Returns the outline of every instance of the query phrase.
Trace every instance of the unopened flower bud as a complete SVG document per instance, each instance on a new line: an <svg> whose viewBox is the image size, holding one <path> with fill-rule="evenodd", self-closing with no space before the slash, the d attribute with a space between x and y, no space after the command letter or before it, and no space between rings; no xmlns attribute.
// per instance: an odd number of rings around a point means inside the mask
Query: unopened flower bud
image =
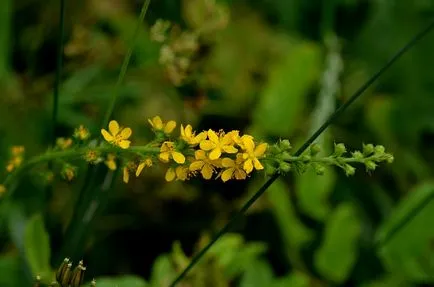
<svg viewBox="0 0 434 287"><path fill-rule="evenodd" d="M373 144L363 144L363 154L366 156L372 154L374 152L374 148Z"/></svg>
<svg viewBox="0 0 434 287"><path fill-rule="evenodd" d="M284 161L289 161L291 159L291 155L287 152L285 151L280 155L280 159L282 159Z"/></svg>
<svg viewBox="0 0 434 287"><path fill-rule="evenodd" d="M291 169L291 165L289 163L285 162L281 162L279 165L279 170L285 173L289 172Z"/></svg>
<svg viewBox="0 0 434 287"><path fill-rule="evenodd" d="M355 174L355 168L348 164L347 163L344 167L344 170L347 176L351 176Z"/></svg>
<svg viewBox="0 0 434 287"><path fill-rule="evenodd" d="M363 154L359 151L355 151L352 153L352 157L355 159L360 160L364 159L364 158Z"/></svg>
<svg viewBox="0 0 434 287"><path fill-rule="evenodd" d="M344 144L342 143L338 143L340 144L335 144L334 147L334 154L339 157L340 156L341 156L346 152L346 148Z"/></svg>
<svg viewBox="0 0 434 287"><path fill-rule="evenodd" d="M387 163L392 163L394 160L394 156L390 154L385 154L386 159Z"/></svg>
<svg viewBox="0 0 434 287"><path fill-rule="evenodd" d="M275 171L276 173L276 168L271 164L267 163L265 164L264 165L264 170L266 174L266 175L270 176L274 175Z"/></svg>
<svg viewBox="0 0 434 287"><path fill-rule="evenodd" d="M315 163L313 166L314 170L317 175L323 175L325 171L325 167L321 164Z"/></svg>
<svg viewBox="0 0 434 287"><path fill-rule="evenodd" d="M310 148L310 152L311 156L316 156L321 150L320 146L317 144L315 143L311 145Z"/></svg>
<svg viewBox="0 0 434 287"><path fill-rule="evenodd" d="M375 146L374 150L376 155L381 155L385 153L385 147L381 145L376 145L378 146Z"/></svg>
<svg viewBox="0 0 434 287"><path fill-rule="evenodd" d="M375 162L368 160L370 161L366 161L365 164L367 170L372 171L376 169L377 165Z"/></svg>
<svg viewBox="0 0 434 287"><path fill-rule="evenodd" d="M283 150L290 150L292 147L289 141L290 140L285 139L283 140L281 140L279 144L280 148Z"/></svg>

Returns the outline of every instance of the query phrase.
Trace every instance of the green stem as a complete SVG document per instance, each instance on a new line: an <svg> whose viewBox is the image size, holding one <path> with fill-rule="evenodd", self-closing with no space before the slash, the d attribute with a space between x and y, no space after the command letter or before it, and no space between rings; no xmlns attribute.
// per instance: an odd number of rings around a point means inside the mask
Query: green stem
<svg viewBox="0 0 434 287"><path fill-rule="evenodd" d="M61 159L75 159L82 158L89 150L101 153L110 153L125 154L129 153L140 154L144 155L147 154L158 154L160 149L157 147L153 147L153 143L150 144L143 146L130 147L129 149L123 149L112 146L104 146L93 148L84 147L84 148L56 151L49 151L43 154L33 157L25 162L6 178L3 184L6 188L12 185L17 179L22 174L27 171L34 166L43 163ZM11 196L12 192L8 190L8 196Z"/></svg>

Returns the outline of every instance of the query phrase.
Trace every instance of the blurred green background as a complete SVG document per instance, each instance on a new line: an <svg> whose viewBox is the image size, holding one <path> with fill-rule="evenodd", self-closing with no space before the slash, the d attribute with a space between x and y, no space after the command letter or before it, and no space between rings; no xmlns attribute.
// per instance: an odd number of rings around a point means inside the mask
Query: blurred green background
<svg viewBox="0 0 434 287"><path fill-rule="evenodd" d="M434 2L426 0L255 0L152 0L145 22L141 27L124 84L121 88L113 118L133 129L133 144L142 144L153 138L146 120L156 115L202 129L239 129L271 142L287 137L296 149L322 122L416 33L434 17ZM347 178L340 170L328 169L322 177L309 171L301 175L293 174L275 182L231 233L218 242L180 286L417 286L434 284L434 163L434 34L430 34L401 59L317 140L328 153L334 142L344 142L350 149L360 149L363 143L381 144L396 157L393 164L381 166L370 175L360 166L355 176ZM217 232L266 179L261 173L247 181L225 183L196 179L186 182L165 183L163 170L156 167L126 185L117 180L116 187L86 232L82 243L74 250L62 250L76 197L84 181L85 166L82 162L78 178L72 184L56 179L51 186L51 195L33 172L23 178L0 226L0 286L31 286L30 279L38 273L56 268L65 253L76 260L83 258L87 267L86 280L97 279L97 286L166 286L186 265L190 257ZM9 146L25 145L27 158L44 152L50 143L52 98L59 30L59 0L1 0L0 5L0 164L6 165ZM142 3L138 0L77 0L67 2L65 25L65 51L59 102L59 122L56 129L57 136L69 136L77 125L85 124L96 136L136 24ZM150 27L159 19L169 20L176 27L168 39L176 38L180 31L198 32L195 51L184 56L189 68L174 70L161 59L162 44L151 40ZM417 207L419 211L383 245L376 244ZM98 174L96 189L104 182L103 172Z"/></svg>

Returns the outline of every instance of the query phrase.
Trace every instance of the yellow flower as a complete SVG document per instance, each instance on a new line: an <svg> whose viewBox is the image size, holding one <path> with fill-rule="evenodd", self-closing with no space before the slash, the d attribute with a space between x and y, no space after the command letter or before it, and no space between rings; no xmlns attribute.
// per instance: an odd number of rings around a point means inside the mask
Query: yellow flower
<svg viewBox="0 0 434 287"><path fill-rule="evenodd" d="M237 153L237 157L235 161L233 159L227 158L223 158L222 161L222 166L227 169L225 169L221 174L222 181L225 182L235 177L235 179L240 180L246 179L247 175L245 171L242 169L241 164L243 161L242 155Z"/></svg>
<svg viewBox="0 0 434 287"><path fill-rule="evenodd" d="M56 139L56 144L60 149L64 150L70 147L72 144L73 143L71 138L65 138L61 137Z"/></svg>
<svg viewBox="0 0 434 287"><path fill-rule="evenodd" d="M183 164L185 161L185 156L181 153L175 150L173 142L170 142L166 141L165 143L164 141L160 149L160 154L159 156L160 160L167 163L171 157L174 161L179 164Z"/></svg>
<svg viewBox="0 0 434 287"><path fill-rule="evenodd" d="M99 162L100 161L98 153L96 150L89 150L85 153L84 158L85 160L90 163L94 164Z"/></svg>
<svg viewBox="0 0 434 287"><path fill-rule="evenodd" d="M7 172L11 172L15 169L20 166L23 160L23 155L25 150L23 146L14 146L10 148L11 157L6 167Z"/></svg>
<svg viewBox="0 0 434 287"><path fill-rule="evenodd" d="M90 136L90 134L87 128L86 128L82 125L79 126L79 127L74 130L74 138L78 139L83 141L89 138Z"/></svg>
<svg viewBox="0 0 434 287"><path fill-rule="evenodd" d="M203 177L203 178L208 180L211 179L212 175L214 171L214 167L213 163L207 156L204 150L198 150L196 151L195 152L195 157L196 161L192 162L189 167L190 172L191 171L196 171L200 170Z"/></svg>
<svg viewBox="0 0 434 287"><path fill-rule="evenodd" d="M207 138L207 132L202 132L197 135L196 136L194 131L193 133L192 126L190 125L188 125L184 128L182 124L181 123L180 131L181 135L181 139L182 139L186 142L191 145L196 145L198 144Z"/></svg>
<svg viewBox="0 0 434 287"><path fill-rule="evenodd" d="M12 172L15 169L20 166L23 160L24 159L20 156L15 156L17 157L14 157L9 161L7 166L6 169L8 172Z"/></svg>
<svg viewBox="0 0 434 287"><path fill-rule="evenodd" d="M254 167L257 170L261 170L265 168L263 166L258 159L259 158L263 156L267 148L267 143L263 143L259 145L255 148L255 144L252 137L248 136L242 136L241 139L245 152L242 155L242 156L244 160L243 168L247 173L248 174L252 172Z"/></svg>
<svg viewBox="0 0 434 287"><path fill-rule="evenodd" d="M114 154L108 154L107 156L107 160L105 162L106 166L111 170L116 170L117 166L116 162L116 158Z"/></svg>
<svg viewBox="0 0 434 287"><path fill-rule="evenodd" d="M147 158L139 164L136 171L136 177L138 177L141 173L142 171L145 166L147 167L151 167L153 163L152 164L152 160L151 158Z"/></svg>
<svg viewBox="0 0 434 287"><path fill-rule="evenodd" d="M148 121L155 131L162 131L166 134L170 134L175 128L176 126L176 122L174 121L170 121L165 124L161 119L159 116L156 116L151 119L148 119Z"/></svg>
<svg viewBox="0 0 434 287"><path fill-rule="evenodd" d="M129 171L127 167L124 167L123 170L123 181L126 183L130 182L129 181Z"/></svg>
<svg viewBox="0 0 434 287"><path fill-rule="evenodd" d="M188 179L189 174L189 170L188 167L184 166L178 166L174 169L175 168L169 168L167 171L165 175L165 180L169 182L173 181L176 178L178 180L184 181Z"/></svg>
<svg viewBox="0 0 434 287"><path fill-rule="evenodd" d="M69 181L72 181L76 175L76 168L72 166L68 165L64 167L62 171L62 176Z"/></svg>
<svg viewBox="0 0 434 287"><path fill-rule="evenodd" d="M231 153L236 153L238 150L234 146L235 143L234 138L234 134L232 133L225 134L222 132L218 135L210 129L207 134L208 136L208 140L204 140L200 142L200 148L205 151L211 151L209 154L209 158L212 160L216 160L221 156L222 152Z"/></svg>
<svg viewBox="0 0 434 287"><path fill-rule="evenodd" d="M129 148L131 141L127 139L131 136L132 132L131 128L125 127L127 128L121 128L118 123L117 121L113 120L109 122L109 131L108 133L105 129L101 129L101 133L106 141L110 143L125 149Z"/></svg>

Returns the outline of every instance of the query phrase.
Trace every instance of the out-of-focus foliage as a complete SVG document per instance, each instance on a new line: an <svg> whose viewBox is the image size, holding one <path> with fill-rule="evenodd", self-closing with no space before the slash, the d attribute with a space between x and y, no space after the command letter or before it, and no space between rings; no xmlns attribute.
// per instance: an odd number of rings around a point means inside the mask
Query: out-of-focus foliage
<svg viewBox="0 0 434 287"><path fill-rule="evenodd" d="M421 0L338 0L330 1L310 0L151 0L145 23L141 26L125 82L120 88L113 117L133 128L135 143L146 143L151 137L146 120L156 115L193 124L198 129L237 129L271 141L289 137L293 146L297 148L332 111L344 101L434 16L434 2ZM294 286L298 287L347 286L375 287L415 286L421 283L434 284L433 176L434 172L434 34L430 34L406 54L324 133L320 141L326 155L335 142L345 142L348 147L360 149L363 143L381 144L394 154L395 162L368 174L361 166L354 177L347 177L339 170L329 169L321 178L312 170L278 179L231 232L216 243L179 286ZM163 170L156 167L138 179L132 178L128 185L117 185L104 209L88 229L80 252L71 251L75 264L83 257L87 267L85 281L95 278L98 286L167 286L188 263L191 258L249 197L265 178L257 177L245 182L220 183L200 181L165 183ZM2 0L0 6L0 166L7 166L9 146L25 145L27 158L40 153L50 144L52 99L59 25L58 0ZM86 125L94 135L99 133L100 125L112 94L122 60L131 43L142 1L118 0L67 1L64 65L59 102L58 136L67 136L80 124ZM74 184L56 180L47 185L40 169L23 177L9 207L0 206L0 287L31 286L35 275L41 275L44 283L51 282L78 193L84 181L84 174L79 174ZM164 41L154 41L151 28L159 19L171 22ZM105 183L102 174L97 174L98 188ZM7 169L1 168L0 177L5 178Z"/></svg>

